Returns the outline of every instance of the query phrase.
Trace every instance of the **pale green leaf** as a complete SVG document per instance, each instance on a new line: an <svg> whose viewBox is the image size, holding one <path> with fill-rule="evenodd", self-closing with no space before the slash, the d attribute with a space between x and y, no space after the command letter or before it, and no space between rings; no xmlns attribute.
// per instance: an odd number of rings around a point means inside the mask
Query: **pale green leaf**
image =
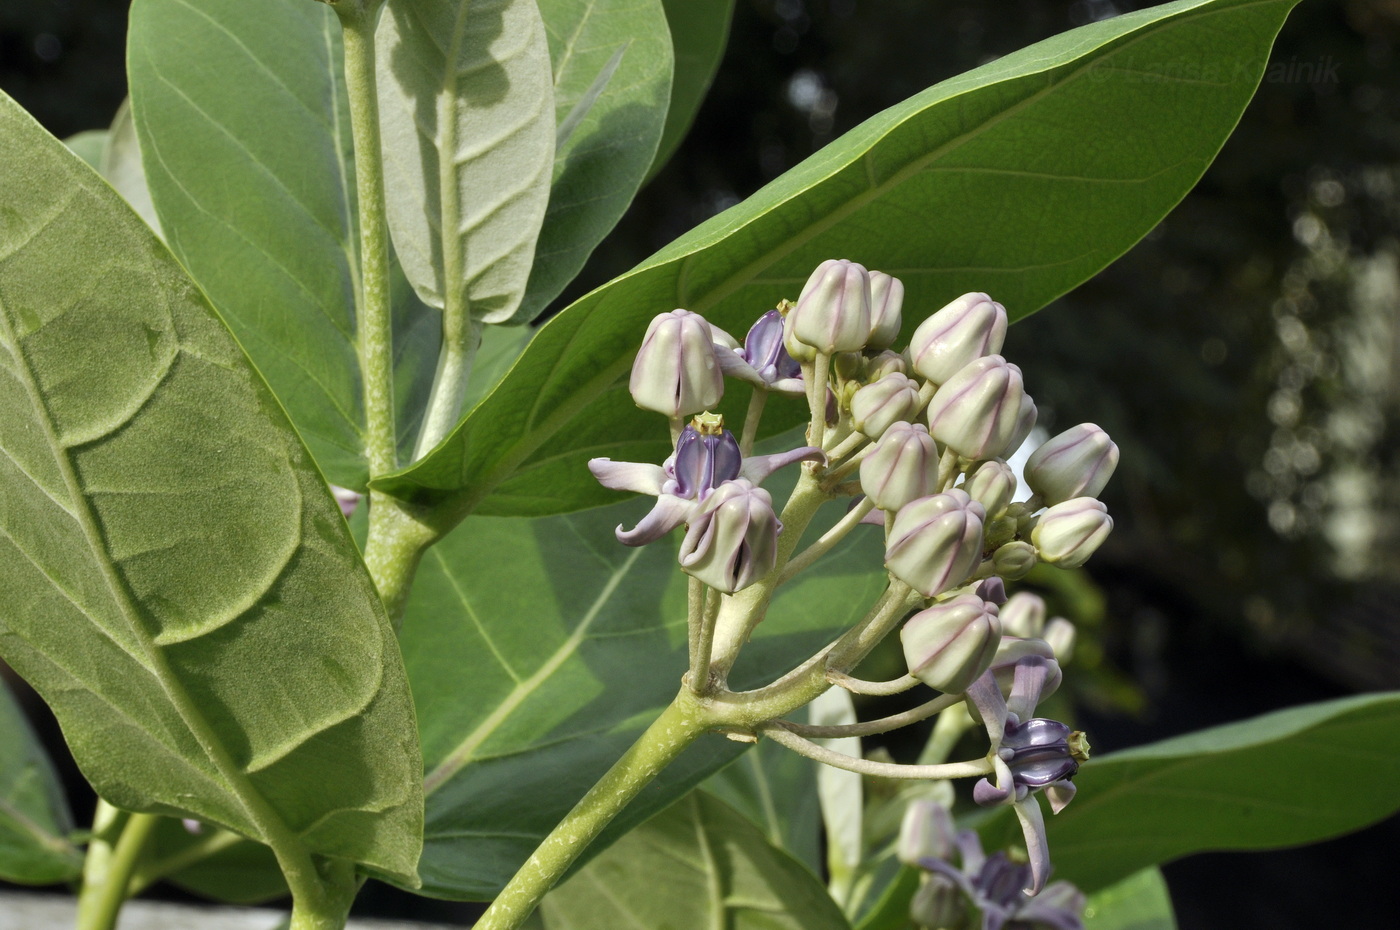
<svg viewBox="0 0 1400 930"><path fill-rule="evenodd" d="M103 152L107 143L108 129L82 131L64 140L65 145L94 169L100 169Z"/></svg>
<svg viewBox="0 0 1400 930"><path fill-rule="evenodd" d="M0 680L0 879L23 884L47 884L71 880L82 871L82 854L67 837L73 828L72 819L60 782L46 753L7 686Z"/></svg>
<svg viewBox="0 0 1400 930"><path fill-rule="evenodd" d="M631 201L651 165L665 123L672 70L671 42L661 0L540 0L554 71L554 103L560 141L555 156L552 187L521 317L534 318L574 278L593 249L613 227Z"/></svg>
<svg viewBox="0 0 1400 930"><path fill-rule="evenodd" d="M492 324L515 320L523 296L548 198L555 143L555 119L548 43L535 0L451 0L447 2L389 4L379 24L376 41L388 221L394 244L410 282L425 303Z"/></svg>
<svg viewBox="0 0 1400 930"><path fill-rule="evenodd" d="M163 234L145 177L138 138L131 112L130 100L126 99L120 106L111 125L99 170L112 186L158 235Z"/></svg>
<svg viewBox="0 0 1400 930"><path fill-rule="evenodd" d="M637 408L626 391L627 372L651 316L677 306L703 313L716 325L739 334L780 297L795 297L814 266L831 256L858 260L903 278L905 332L962 291L987 290L1021 318L1100 270L1145 234L1195 183L1225 140L1257 85L1275 34L1295 0L1188 0L1098 22L1043 42L938 85L868 120L742 203L703 224L636 268L582 298L545 324L508 377L432 454L403 473L379 480L382 489L456 511L541 514L589 506L609 499L585 469L591 456L661 461L667 443L637 439L654 433L657 417ZM799 403L764 416L774 429L792 425L807 414ZM748 392L732 386L724 408L738 415Z"/></svg>
<svg viewBox="0 0 1400 930"><path fill-rule="evenodd" d="M1176 930L1177 925L1169 891L1160 869L1147 868L1128 876L1112 885L1097 892L1088 898L1084 915L1085 930Z"/></svg>
<svg viewBox="0 0 1400 930"><path fill-rule="evenodd" d="M629 834L545 897L542 906L547 930L614 930L621 927L678 930L849 930L849 924L819 882L803 865L770 844L756 826L718 799L697 790Z"/></svg>
<svg viewBox="0 0 1400 930"><path fill-rule="evenodd" d="M690 128L720 65L728 38L735 0L663 0L674 49L675 70L665 128L651 171L655 173L670 159Z"/></svg>
<svg viewBox="0 0 1400 930"><path fill-rule="evenodd" d="M861 774L823 765L817 771L818 794L825 831L828 868L833 878L849 878L860 865L864 857L863 826L864 793ZM856 713L850 693L840 688L832 688L811 703L809 713L811 724L821 726L849 725L856 723ZM863 756L859 737L842 737L817 741L827 748L855 758Z"/></svg>
<svg viewBox="0 0 1400 930"><path fill-rule="evenodd" d="M430 894L484 900L494 896L539 842L672 699L686 666L685 581L676 564L676 539L630 549L615 541L614 526L635 524L650 500L565 516L537 519L474 517L425 554L400 637L414 692L424 750L428 812L421 875ZM862 615L885 585L878 533L874 527L853 545L785 585L730 676L736 688L755 687L807 657ZM708 735L670 767L614 822L593 852L689 790L740 752L741 744ZM463 699L462 682L470 682L471 699Z"/></svg>
<svg viewBox="0 0 1400 930"><path fill-rule="evenodd" d="M421 835L420 759L406 678L387 619L330 492L274 396L174 258L113 190L6 97L0 99L0 311L0 590L0 652L52 706L78 763L101 796L123 808L191 817L226 826L296 857L314 853L346 858L412 883Z"/></svg>
<svg viewBox="0 0 1400 930"><path fill-rule="evenodd" d="M134 0L130 22L128 64L132 111L150 192L170 247L211 299L278 396L329 481L362 490L367 476L362 382L357 351L358 247L356 188L339 21L326 4L280 0ZM397 425L401 452L413 444L438 354L441 315L423 306L395 269L393 283Z"/></svg>

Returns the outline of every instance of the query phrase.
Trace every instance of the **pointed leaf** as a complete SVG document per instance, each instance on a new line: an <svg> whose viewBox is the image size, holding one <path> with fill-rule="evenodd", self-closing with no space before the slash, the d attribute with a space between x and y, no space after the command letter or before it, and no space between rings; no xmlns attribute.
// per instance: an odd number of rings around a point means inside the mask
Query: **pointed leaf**
<svg viewBox="0 0 1400 930"><path fill-rule="evenodd" d="M276 392L327 478L338 485L362 490L367 476L361 379L356 345L358 241L353 155L342 63L341 26L326 4L280 0L134 0L128 42L128 65L133 115L150 192L172 250L211 299ZM399 279L394 288L396 399L401 450L412 444L438 354L441 320Z"/></svg>
<svg viewBox="0 0 1400 930"><path fill-rule="evenodd" d="M587 506L606 500L583 466L592 455L619 456L620 445L654 429L657 417L636 408L626 390L626 375L651 315L677 306L704 313L715 325L740 334L781 296L795 297L810 272L823 259L846 256L901 277L906 285L905 332L959 292L988 290L1020 318L1097 272L1143 236L1197 181L1232 129L1262 74L1274 35L1295 0L1189 0L1094 23L1020 51L929 89L867 121L737 206L701 225L635 269L582 298L544 325L509 377L429 457L378 484L387 491L461 511L538 514ZM799 403L773 412L774 430L806 416ZM745 392L731 387L732 403L742 403Z"/></svg>
<svg viewBox="0 0 1400 930"><path fill-rule="evenodd" d="M101 795L120 807L192 817L228 827L295 857L315 853L346 858L412 883L421 832L420 760L407 681L385 615L333 498L274 396L174 258L113 190L5 96L0 100L0 317L0 591L0 651L50 704L84 773Z"/></svg>
<svg viewBox="0 0 1400 930"><path fill-rule="evenodd" d="M675 70L663 136L651 169L653 175L670 159L690 128L720 65L728 38L735 0L663 0L674 49Z"/></svg>
<svg viewBox="0 0 1400 930"><path fill-rule="evenodd" d="M82 871L82 854L67 837L73 828L72 819L61 785L46 753L7 686L0 680L0 879L23 884L49 884L75 879Z"/></svg>
<svg viewBox="0 0 1400 930"><path fill-rule="evenodd" d="M425 304L441 309L448 306L490 324L516 321L548 199L555 135L548 42L535 0L445 0L441 2L389 4L380 22L376 40L388 223L407 277Z"/></svg>
<svg viewBox="0 0 1400 930"><path fill-rule="evenodd" d="M1400 762L1396 734L1400 734L1400 691L1305 705L1090 760L1075 778L1079 793L1059 816L1045 818L1056 874L1090 892L1103 888L1146 866L1162 863L1196 852L1227 849L1261 849L1304 844L1362 828L1400 809ZM997 825L1008 840L1020 835L1013 817Z"/></svg>
<svg viewBox="0 0 1400 930"><path fill-rule="evenodd" d="M721 801L697 790L629 834L545 897L542 907L548 930L612 930L623 927L705 930L721 926L730 930L849 930L849 924L816 878L803 865L770 844L752 823Z"/></svg>
<svg viewBox="0 0 1400 930"><path fill-rule="evenodd" d="M646 176L665 124L672 69L671 44L661 0L541 0L540 10L547 33L554 72L555 118L559 131L549 203L520 317L536 317L577 274L592 251L622 215Z"/></svg>
<svg viewBox="0 0 1400 930"><path fill-rule="evenodd" d="M446 898L492 898L539 842L673 698L686 665L685 581L676 564L676 539L629 550L613 538L616 524L633 525L646 510L649 499L570 516L536 519L472 517L424 556L400 637L415 695L424 750L428 812L421 874L426 892ZM785 586L731 676L737 688L757 686L821 648L835 631L856 621L885 586L880 546L873 528L869 536ZM676 799L743 750L739 743L710 735L682 756L617 819L590 854ZM471 682L471 700L462 699L462 682Z"/></svg>

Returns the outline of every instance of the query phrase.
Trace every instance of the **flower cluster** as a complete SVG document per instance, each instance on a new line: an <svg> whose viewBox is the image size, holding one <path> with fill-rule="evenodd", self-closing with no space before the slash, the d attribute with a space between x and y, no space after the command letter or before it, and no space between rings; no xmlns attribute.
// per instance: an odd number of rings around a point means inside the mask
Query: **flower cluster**
<svg viewBox="0 0 1400 930"><path fill-rule="evenodd" d="M1029 862L1023 866L965 851L957 887L982 911L1013 920L1026 900L1002 894L1012 884L1017 895L1041 894L1051 869L1037 794L1044 793L1056 813L1074 796L1073 776L1089 751L1084 737L1059 721L1034 716L1037 704L1057 687L1075 635L1065 619L1046 620L1045 603L1028 591L1006 598L1005 584L1023 579L1039 562L1070 569L1084 565L1112 530L1112 520L1098 497L1116 468L1119 450L1100 427L1082 423L1038 445L1019 475L1008 460L1030 437L1039 415L1019 367L1000 355L1008 325L1007 309L984 293L963 294L920 322L903 352L891 349L901 333L905 289L898 279L847 260L830 260L815 269L795 302L783 301L760 315L741 343L694 312L674 310L652 320L635 361L629 385L636 404L669 417L676 450L661 466L594 459L589 466L602 485L655 496L655 507L631 531L618 526L619 541L639 546L685 525L679 560L683 570L712 590L728 596L758 583L772 588L812 562L862 522L883 527L890 602L902 611L917 607L900 631L910 677L963 703L988 734L990 748L973 796L980 805L1012 805L1023 826ZM692 673L700 676L694 687L723 686L723 671L762 616L732 617L733 599L692 598ZM749 454L764 400L770 393L805 398L810 415L805 445L772 455ZM821 501L851 499L848 515L801 553L777 541L784 530L801 536ZM723 397L725 376L748 382L754 392L740 441L711 410ZM770 495L757 485L777 468L806 462L794 496L778 518ZM798 747L795 727L784 724L783 741Z"/></svg>

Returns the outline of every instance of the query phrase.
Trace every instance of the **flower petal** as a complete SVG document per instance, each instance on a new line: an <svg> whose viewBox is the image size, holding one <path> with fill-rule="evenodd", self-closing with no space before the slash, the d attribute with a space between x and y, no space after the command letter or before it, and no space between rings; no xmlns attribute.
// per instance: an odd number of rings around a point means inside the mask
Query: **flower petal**
<svg viewBox="0 0 1400 930"><path fill-rule="evenodd" d="M739 477L746 478L756 485L780 468L800 461L817 461L824 462L826 458L823 452L815 447L807 446L781 453L751 456L742 461Z"/></svg>
<svg viewBox="0 0 1400 930"><path fill-rule="evenodd" d="M1047 786L1044 790L1045 795L1050 803L1053 814L1057 814L1065 808L1075 796L1077 789L1073 782L1066 779L1062 779Z"/></svg>
<svg viewBox="0 0 1400 930"><path fill-rule="evenodd" d="M1022 827L1033 880L1032 885L1026 890L1032 895L1036 894L1044 887L1051 870L1051 866L1043 816L1039 803L1033 793L1013 805Z"/></svg>
<svg viewBox="0 0 1400 930"><path fill-rule="evenodd" d="M595 458L588 461L588 467L596 479L606 488L655 496L662 494L662 486L667 477L662 466L647 463L615 462L608 458Z"/></svg>
<svg viewBox="0 0 1400 930"><path fill-rule="evenodd" d="M696 506L694 502L671 495L664 494L659 496L655 505L630 532L619 525L614 531L619 542L629 546L639 546L655 541L686 521Z"/></svg>

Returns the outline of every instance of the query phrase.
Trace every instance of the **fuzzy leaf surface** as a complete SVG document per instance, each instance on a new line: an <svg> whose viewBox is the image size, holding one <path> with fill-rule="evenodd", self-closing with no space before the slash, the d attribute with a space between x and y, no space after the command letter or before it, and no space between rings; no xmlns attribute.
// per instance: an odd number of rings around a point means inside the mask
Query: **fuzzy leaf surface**
<svg viewBox="0 0 1400 930"><path fill-rule="evenodd" d="M585 469L589 457L660 461L666 445L636 438L654 433L655 417L636 408L626 390L627 373L651 316L685 306L739 335L781 296L794 297L819 261L841 255L896 275L906 283L905 332L960 292L985 289L1021 318L1096 273L1142 237L1195 184L1233 128L1260 79L1275 35L1295 0L1184 0L1081 27L944 82L868 120L741 203L704 223L626 274L583 297L544 325L509 376L429 457L378 484L392 493L460 512L543 514L594 505L608 499ZM764 420L766 430L792 426L806 412L793 409ZM741 406L747 391L731 387L728 403Z"/></svg>
<svg viewBox="0 0 1400 930"><path fill-rule="evenodd" d="M516 322L548 201L555 140L552 74L544 27L535 0L449 0L445 2L389 4L380 21L375 38L388 219L391 235L407 277L423 302L433 307L458 306L472 318L490 323Z"/></svg>
<svg viewBox="0 0 1400 930"><path fill-rule="evenodd" d="M296 857L316 853L348 859L412 883L421 835L420 758L406 676L384 612L330 492L276 398L177 261L113 190L7 97L0 98L0 320L0 607L0 653L52 706L78 763L99 793L118 807L194 818L228 827Z"/></svg>
<svg viewBox="0 0 1400 930"><path fill-rule="evenodd" d="M353 153L344 76L341 25L326 4L280 0L134 0L127 42L132 111L149 191L169 245L216 306L278 396L330 482L362 491L367 475L362 383L356 345L358 282L358 222ZM436 363L440 338L440 315L423 305L395 271L394 294L395 390L400 449L412 445Z"/></svg>
<svg viewBox="0 0 1400 930"><path fill-rule="evenodd" d="M735 930L849 930L850 925L820 882L805 866L769 843L761 831L741 814L703 791L695 791L630 833L545 897L542 907L548 930L612 930L619 927L665 927L671 930L709 930L718 926Z"/></svg>
<svg viewBox="0 0 1400 930"><path fill-rule="evenodd" d="M648 172L666 123L672 71L671 38L661 0L541 0L539 7L547 35L554 76L554 117L558 132L550 195L520 316L525 319L537 317L579 271L592 251L622 216Z"/></svg>

